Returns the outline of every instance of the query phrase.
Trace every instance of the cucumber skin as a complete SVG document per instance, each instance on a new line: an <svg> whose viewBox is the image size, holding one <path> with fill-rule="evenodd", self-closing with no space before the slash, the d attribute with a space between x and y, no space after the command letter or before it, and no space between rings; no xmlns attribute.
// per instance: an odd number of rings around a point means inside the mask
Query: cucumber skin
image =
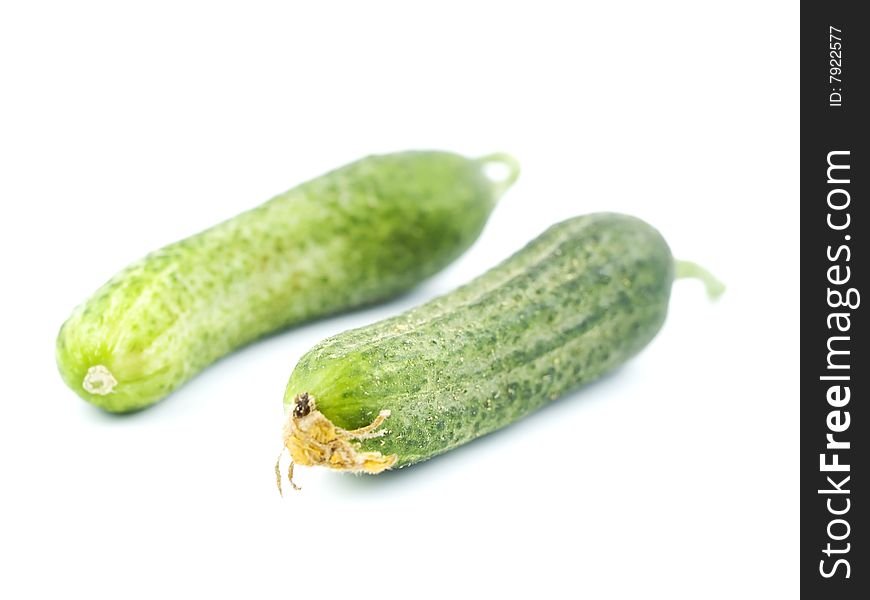
<svg viewBox="0 0 870 600"><path fill-rule="evenodd" d="M665 319L675 265L668 245L657 231L639 219L618 214L602 213L571 219L553 226L509 259L463 287L394 318L327 338L302 357L291 375L284 398L285 410L289 415L296 395L306 391L315 397L318 410L340 428L353 429L369 424L383 408L392 412L382 427L387 434L361 442L360 449L398 455L397 467L424 460L510 424L569 391L600 377L640 351L657 333Z"/></svg>
<svg viewBox="0 0 870 600"><path fill-rule="evenodd" d="M483 175L481 163L452 153L421 151L367 157L303 184L255 208L196 235L163 248L124 269L75 310L57 337L57 364L65 382L83 398L113 413L137 410L157 402L219 357L257 338L293 324L378 301L402 293L451 262L475 241L495 204L498 189ZM83 388L83 378L92 365L105 365L119 383L108 395L91 394Z"/></svg>

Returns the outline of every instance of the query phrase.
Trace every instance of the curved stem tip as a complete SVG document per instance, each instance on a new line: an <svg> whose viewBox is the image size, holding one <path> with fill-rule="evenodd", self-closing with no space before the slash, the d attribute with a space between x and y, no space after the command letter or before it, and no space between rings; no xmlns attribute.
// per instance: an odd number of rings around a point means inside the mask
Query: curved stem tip
<svg viewBox="0 0 870 600"><path fill-rule="evenodd" d="M506 153L494 153L477 159L477 163L480 164L485 176L489 179L493 189L495 202L513 185L519 176L520 172L520 166L518 161L512 156Z"/></svg>
<svg viewBox="0 0 870 600"><path fill-rule="evenodd" d="M681 260L675 260L675 279L688 278L699 279L704 285L709 298L716 299L724 293L726 286L706 269L694 262Z"/></svg>

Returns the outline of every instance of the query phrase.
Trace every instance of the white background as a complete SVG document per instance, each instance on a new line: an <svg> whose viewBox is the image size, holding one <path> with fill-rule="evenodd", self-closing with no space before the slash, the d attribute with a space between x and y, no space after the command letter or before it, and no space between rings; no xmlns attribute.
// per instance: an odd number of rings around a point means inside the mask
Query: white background
<svg viewBox="0 0 870 600"><path fill-rule="evenodd" d="M248 3L233 9L214 3L4 3L0 15L0 234L3 391L0 395L0 557L2 597L154 598L481 597L692 598L791 598L798 588L798 5L786 2L441 3L431 3ZM396 313L466 281L501 260L557 220L601 209L640 215L661 230L677 255L705 264L730 286L721 302L709 303L697 282L676 282L668 323L651 345L619 372L496 434L420 466L376 477L355 477L314 469L297 470L304 492L278 497L272 470L280 445L283 387L299 355L325 336ZM522 162L523 172L470 252L410 295L383 306L297 328L235 353L150 410L126 418L103 414L63 386L54 364L54 335L72 308L124 265L151 250L243 211L294 185L364 154L435 147L475 155L507 150Z"/></svg>

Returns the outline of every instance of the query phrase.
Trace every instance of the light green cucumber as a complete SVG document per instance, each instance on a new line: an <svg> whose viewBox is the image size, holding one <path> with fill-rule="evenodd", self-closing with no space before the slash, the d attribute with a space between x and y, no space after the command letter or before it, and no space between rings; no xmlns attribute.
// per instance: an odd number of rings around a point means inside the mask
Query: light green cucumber
<svg viewBox="0 0 870 600"><path fill-rule="evenodd" d="M501 153L475 160L447 152L421 151L367 157L298 186L256 208L184 240L162 248L121 271L71 314L57 337L57 361L62 378L81 397L111 412L136 410L157 402L218 358L263 335L303 321L386 299L407 290L444 267L470 246L480 233L498 198L517 177L517 162ZM491 165L502 165L507 177L496 181L487 175Z"/></svg>
<svg viewBox="0 0 870 600"><path fill-rule="evenodd" d="M287 418L283 437L294 464L323 465L346 471L374 473L424 460L514 422L568 392L609 372L640 351L658 333L666 315L676 265L666 242L654 228L639 219L619 214L601 213L571 219L555 225L504 262L461 288L401 315L324 340L301 358L288 381L284 401ZM703 277L711 294L721 293L721 285L696 265L685 263L685 275Z"/></svg>

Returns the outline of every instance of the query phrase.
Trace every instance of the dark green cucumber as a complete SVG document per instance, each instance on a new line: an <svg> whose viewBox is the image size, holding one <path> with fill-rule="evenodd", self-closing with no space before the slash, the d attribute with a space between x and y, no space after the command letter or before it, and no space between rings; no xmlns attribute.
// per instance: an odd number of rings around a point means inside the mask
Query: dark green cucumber
<svg viewBox="0 0 870 600"><path fill-rule="evenodd" d="M556 398L607 373L640 351L658 332L666 316L675 264L667 243L655 229L637 218L605 212L571 219L555 225L503 263L461 288L401 315L324 340L301 358L290 378L284 398L286 412L285 443L295 464L320 464L347 471L375 473L392 466L405 466L431 457L514 422Z"/></svg>
<svg viewBox="0 0 870 600"><path fill-rule="evenodd" d="M113 413L135 410L158 401L221 356L268 333L321 316L379 301L403 292L449 264L475 241L500 195L517 176L516 163L504 154L473 160L448 152L403 152L365 158L296 187L262 205L192 237L160 249L123 270L74 311L60 331L57 342L57 364L66 383L83 398ZM506 165L509 176L503 181L492 181L483 171L492 163Z"/></svg>

